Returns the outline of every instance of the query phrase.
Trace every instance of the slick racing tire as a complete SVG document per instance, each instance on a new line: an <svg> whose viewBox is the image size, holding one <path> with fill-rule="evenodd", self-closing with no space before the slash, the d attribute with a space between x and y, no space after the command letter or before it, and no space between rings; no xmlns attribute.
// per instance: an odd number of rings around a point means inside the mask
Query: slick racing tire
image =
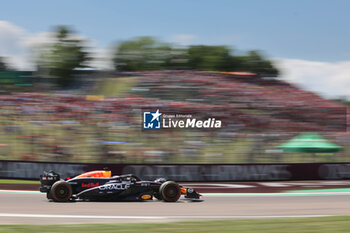
<svg viewBox="0 0 350 233"><path fill-rule="evenodd" d="M70 184L64 181L58 181L54 183L50 191L51 197L54 201L59 202L65 202L69 201L72 195L72 188Z"/></svg>
<svg viewBox="0 0 350 233"><path fill-rule="evenodd" d="M171 181L167 181L160 186L160 195L163 201L164 200L166 202L175 202L180 199L181 193L181 189L179 185L175 182Z"/></svg>

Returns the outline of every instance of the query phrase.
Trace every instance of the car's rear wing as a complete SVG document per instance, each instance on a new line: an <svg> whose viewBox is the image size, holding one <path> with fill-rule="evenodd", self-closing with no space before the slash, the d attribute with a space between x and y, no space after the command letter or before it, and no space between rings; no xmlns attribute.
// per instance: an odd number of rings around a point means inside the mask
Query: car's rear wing
<svg viewBox="0 0 350 233"><path fill-rule="evenodd" d="M60 180L60 175L57 173L53 171L49 171L49 172L44 171L42 175L40 175L40 180L41 184L40 191L42 192L46 192L50 191L51 187L56 181Z"/></svg>

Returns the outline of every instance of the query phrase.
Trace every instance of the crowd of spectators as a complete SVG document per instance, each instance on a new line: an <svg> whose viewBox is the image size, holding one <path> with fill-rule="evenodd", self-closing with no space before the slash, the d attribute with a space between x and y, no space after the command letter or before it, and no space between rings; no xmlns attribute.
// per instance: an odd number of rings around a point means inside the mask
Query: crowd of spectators
<svg viewBox="0 0 350 233"><path fill-rule="evenodd" d="M133 163L160 162L253 162L262 155L262 162L276 162L277 156L263 156L266 150L300 132L311 131L323 132L332 139L346 144L347 109L336 102L326 100L312 93L303 90L291 84L275 79L265 79L256 75L225 74L193 71L148 71L131 73L139 79L130 92L119 98L94 95L71 94L54 92L16 93L0 96L0 159L5 159L101 162L129 162ZM142 109L150 109L192 114L200 118L211 117L222 120L224 128L217 130L165 130L146 132L142 131Z"/></svg>
<svg viewBox="0 0 350 233"><path fill-rule="evenodd" d="M301 89L291 84L275 79L265 79L256 75L246 74L225 75L218 73L210 73L182 71L172 72L152 72L142 73L145 77L140 84L144 87L149 87L145 95L162 99L175 99L187 102L205 103L207 105L199 109L206 111L213 109L224 112L229 122L244 123L245 128L253 124L252 130L264 131L269 130L296 131L346 131L347 109L340 104L333 101L326 100L315 94Z"/></svg>

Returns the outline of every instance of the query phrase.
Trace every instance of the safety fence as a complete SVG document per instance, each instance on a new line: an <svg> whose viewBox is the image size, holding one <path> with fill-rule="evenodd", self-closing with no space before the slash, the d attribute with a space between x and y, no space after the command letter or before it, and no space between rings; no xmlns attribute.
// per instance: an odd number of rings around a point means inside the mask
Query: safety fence
<svg viewBox="0 0 350 233"><path fill-rule="evenodd" d="M60 174L62 178L74 176L87 171L96 170L107 168L111 170L113 175L128 174L132 173L143 179L152 180L161 177L176 181L186 182L199 182L203 181L207 182L224 181L260 181L291 180L338 180L350 178L350 163L306 163L284 164L102 164L80 163L39 162L17 161L0 160L0 178L29 179L38 179L42 172L52 170Z"/></svg>

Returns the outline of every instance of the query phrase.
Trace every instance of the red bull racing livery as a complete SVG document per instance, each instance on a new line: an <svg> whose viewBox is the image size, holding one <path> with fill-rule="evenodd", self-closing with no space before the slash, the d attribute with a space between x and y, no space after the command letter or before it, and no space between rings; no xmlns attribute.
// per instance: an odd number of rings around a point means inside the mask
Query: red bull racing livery
<svg viewBox="0 0 350 233"><path fill-rule="evenodd" d="M179 200L182 194L186 199L195 200L199 200L201 195L191 188L184 188L174 181L168 181L163 178L159 178L153 181L144 181L132 174L116 176L111 176L111 171L107 170L99 170L84 173L73 178L61 179L59 174L55 173L54 171L46 172L42 175L40 177L41 184L40 191L46 193L48 199L57 202L65 202L75 200L100 201L135 201L150 200L154 198L168 202L175 202Z"/></svg>

